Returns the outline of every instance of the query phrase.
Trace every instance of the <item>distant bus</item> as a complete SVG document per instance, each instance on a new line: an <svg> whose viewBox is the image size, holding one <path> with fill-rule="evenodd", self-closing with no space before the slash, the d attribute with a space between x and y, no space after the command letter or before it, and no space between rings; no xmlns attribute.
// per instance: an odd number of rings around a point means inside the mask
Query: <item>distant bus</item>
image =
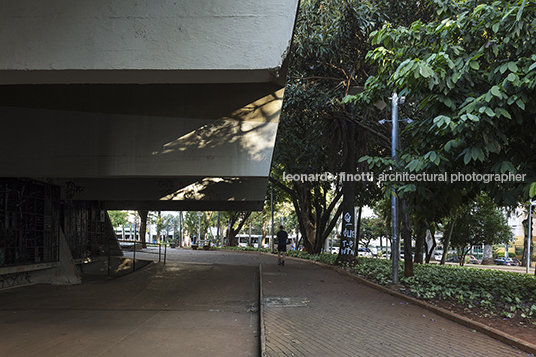
<svg viewBox="0 0 536 357"><path fill-rule="evenodd" d="M255 235L243 234L239 234L235 237L236 243L237 241L238 246L245 247L253 247L257 248L259 245L259 240L263 239L262 238L262 235Z"/></svg>
<svg viewBox="0 0 536 357"><path fill-rule="evenodd" d="M251 241L249 234L239 234L235 237L238 246L245 247L249 247L247 246L258 248L260 240L263 244L263 248L269 248L269 236L262 238L262 235L251 235ZM290 236L287 241L287 250L296 250L295 238ZM276 238L274 235L274 247L277 248L277 244L275 242Z"/></svg>

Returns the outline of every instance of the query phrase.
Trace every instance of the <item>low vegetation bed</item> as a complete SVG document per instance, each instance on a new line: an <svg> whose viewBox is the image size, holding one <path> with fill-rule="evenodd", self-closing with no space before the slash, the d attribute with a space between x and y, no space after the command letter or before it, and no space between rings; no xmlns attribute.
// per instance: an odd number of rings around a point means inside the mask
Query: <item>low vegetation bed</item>
<svg viewBox="0 0 536 357"><path fill-rule="evenodd" d="M433 302L440 300L447 301L459 304L469 309L474 309L492 315L497 314L505 318L512 318L518 315L522 318L527 319L532 325L536 325L536 278L532 275L496 270L447 265L427 264L414 264L414 276L407 278L403 277L403 270L399 271L400 283L405 286L405 293L417 298ZM391 261L367 258L359 258L360 265L348 269L353 271L358 275L383 285L391 283Z"/></svg>

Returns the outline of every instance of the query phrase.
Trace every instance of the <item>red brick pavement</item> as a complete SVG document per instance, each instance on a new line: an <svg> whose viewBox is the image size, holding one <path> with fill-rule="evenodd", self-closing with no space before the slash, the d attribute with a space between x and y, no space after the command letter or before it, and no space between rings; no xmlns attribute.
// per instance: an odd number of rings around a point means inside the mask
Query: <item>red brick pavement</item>
<svg viewBox="0 0 536 357"><path fill-rule="evenodd" d="M399 298L372 288L338 272L306 261L287 259L286 266L278 266L275 258L273 264L262 263L261 319L264 336L263 356L452 356L508 356L531 355L476 331L441 317L430 311Z"/></svg>

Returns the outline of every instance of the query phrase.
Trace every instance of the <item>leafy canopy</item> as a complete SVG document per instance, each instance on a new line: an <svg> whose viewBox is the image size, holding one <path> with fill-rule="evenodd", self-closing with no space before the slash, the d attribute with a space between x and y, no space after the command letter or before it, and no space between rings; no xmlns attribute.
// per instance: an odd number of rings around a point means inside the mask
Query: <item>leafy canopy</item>
<svg viewBox="0 0 536 357"><path fill-rule="evenodd" d="M536 0L507 1L460 1L436 0L437 20L426 24L416 20L411 26L394 28L388 24L373 34L372 41L378 47L367 55L367 59L378 68L378 74L367 81L365 92L357 97L347 97L346 101L370 106L379 99L383 99L396 92L421 111L422 116L407 127L406 132L412 139L411 144L401 155L401 163L404 169L411 172L434 171L439 172L518 173L528 175L523 183L474 183L475 191L490 191L497 202L512 204L525 200L536 192L536 105L533 100L536 82Z"/></svg>

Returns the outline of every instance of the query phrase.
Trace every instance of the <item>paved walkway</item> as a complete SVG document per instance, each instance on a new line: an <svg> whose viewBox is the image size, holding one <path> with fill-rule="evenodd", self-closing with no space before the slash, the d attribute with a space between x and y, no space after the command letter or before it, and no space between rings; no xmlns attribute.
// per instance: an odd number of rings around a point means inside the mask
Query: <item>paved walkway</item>
<svg viewBox="0 0 536 357"><path fill-rule="evenodd" d="M265 333L265 356L487 356L516 356L528 354L435 314L401 299L362 284L354 279L327 268L301 260L287 259L285 266L262 263L263 306L262 310Z"/></svg>
<svg viewBox="0 0 536 357"><path fill-rule="evenodd" d="M177 251L171 253L168 249L167 264L154 264L117 279L85 277L83 285L67 286L35 285L0 291L0 357L119 357L171 357L260 356L259 311L259 262L270 261L271 257L216 251ZM140 257L158 260L157 254L136 254Z"/></svg>
<svg viewBox="0 0 536 357"><path fill-rule="evenodd" d="M0 357L78 357L109 356L148 357L259 356L264 349L264 356L499 356L518 356L527 354L388 294L366 286L351 278L310 262L288 259L284 267L277 265L276 255L222 251L196 251L176 249L167 250L167 264L153 264L134 273L117 279L85 277L85 284L73 286L34 285L0 291ZM158 261L158 254L153 250L149 253L136 253L136 257Z"/></svg>

